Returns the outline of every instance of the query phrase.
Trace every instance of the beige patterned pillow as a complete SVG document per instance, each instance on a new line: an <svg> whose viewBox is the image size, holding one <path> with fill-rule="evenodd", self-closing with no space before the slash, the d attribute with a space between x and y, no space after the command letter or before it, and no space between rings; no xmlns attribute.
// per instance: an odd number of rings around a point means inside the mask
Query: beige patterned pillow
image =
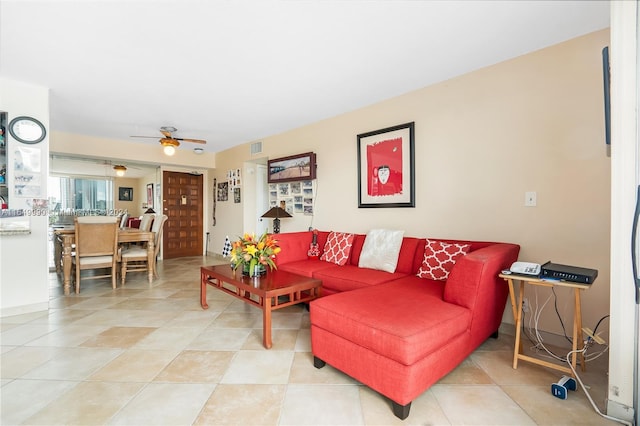
<svg viewBox="0 0 640 426"><path fill-rule="evenodd" d="M375 229L368 232L363 247L359 260L359 267L381 270L392 273L395 272L402 243L404 231L398 230Z"/></svg>

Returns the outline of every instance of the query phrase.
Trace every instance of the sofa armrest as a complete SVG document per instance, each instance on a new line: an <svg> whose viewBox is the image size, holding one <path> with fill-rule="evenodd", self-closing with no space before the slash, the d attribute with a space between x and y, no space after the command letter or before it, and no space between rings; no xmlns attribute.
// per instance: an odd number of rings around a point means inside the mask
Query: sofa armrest
<svg viewBox="0 0 640 426"><path fill-rule="evenodd" d="M494 305L493 301L498 300L502 312L506 298L507 285L498 276L501 270L507 268L517 259L520 249L519 245L506 243L497 243L474 251L458 259L447 280L444 292L444 300L467 308L473 311L481 304L483 308Z"/></svg>

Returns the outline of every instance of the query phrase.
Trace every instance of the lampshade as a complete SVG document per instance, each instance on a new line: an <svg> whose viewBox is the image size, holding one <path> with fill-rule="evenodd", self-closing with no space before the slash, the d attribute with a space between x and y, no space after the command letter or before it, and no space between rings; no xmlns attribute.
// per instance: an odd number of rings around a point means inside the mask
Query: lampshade
<svg viewBox="0 0 640 426"><path fill-rule="evenodd" d="M261 216L261 217L266 218L279 218L292 217L288 212L280 207L273 207Z"/></svg>
<svg viewBox="0 0 640 426"><path fill-rule="evenodd" d="M160 140L161 145L163 146L163 150L166 155L171 156L175 154L176 148L180 145L178 141L174 139L166 138L164 138Z"/></svg>
<svg viewBox="0 0 640 426"><path fill-rule="evenodd" d="M283 218L292 217L287 211L280 207L273 207L260 217L267 218L273 218L273 233L278 234L280 231L280 219L278 218Z"/></svg>
<svg viewBox="0 0 640 426"><path fill-rule="evenodd" d="M127 169L125 166L121 165L117 165L113 166L113 168L115 171L117 176L120 177L124 176Z"/></svg>

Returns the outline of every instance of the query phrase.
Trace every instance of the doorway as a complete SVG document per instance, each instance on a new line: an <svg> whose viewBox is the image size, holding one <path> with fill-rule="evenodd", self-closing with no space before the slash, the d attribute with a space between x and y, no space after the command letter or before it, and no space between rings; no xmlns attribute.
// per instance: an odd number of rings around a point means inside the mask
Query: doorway
<svg viewBox="0 0 640 426"><path fill-rule="evenodd" d="M163 212L168 216L163 233L163 258L167 259L190 256L203 255L203 176L189 173L164 171L162 188Z"/></svg>

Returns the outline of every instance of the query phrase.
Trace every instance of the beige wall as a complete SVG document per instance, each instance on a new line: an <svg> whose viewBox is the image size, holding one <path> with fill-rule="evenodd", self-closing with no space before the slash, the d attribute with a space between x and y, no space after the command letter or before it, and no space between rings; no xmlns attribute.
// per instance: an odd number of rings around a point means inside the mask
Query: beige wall
<svg viewBox="0 0 640 426"><path fill-rule="evenodd" d="M263 139L263 158L273 158L311 151L317 154L317 196L313 226L319 229L366 233L369 229L382 227L406 230L404 235L515 242L522 246L520 259L542 263L548 261L599 269L599 279L583 296L584 325L593 328L600 318L608 314L609 291L610 162L604 143L601 49L608 44L609 31L604 30L581 37L358 110L281 134ZM357 209L356 134L415 121L416 208ZM245 231L242 207L231 200L217 204L217 227L213 228L212 251L220 252L226 235L235 235ZM250 156L248 144L219 153L216 158L218 181L230 169L241 167L248 161L262 161ZM562 333L551 299L540 322L542 329L558 334ZM310 217L298 216L281 222L282 232L305 230L311 223ZM573 313L569 291L558 291L558 307L565 320ZM524 207L526 191L537 191L538 207ZM550 293L542 290L526 295L543 303ZM243 201L252 196L244 190ZM512 321L508 309L504 320Z"/></svg>

